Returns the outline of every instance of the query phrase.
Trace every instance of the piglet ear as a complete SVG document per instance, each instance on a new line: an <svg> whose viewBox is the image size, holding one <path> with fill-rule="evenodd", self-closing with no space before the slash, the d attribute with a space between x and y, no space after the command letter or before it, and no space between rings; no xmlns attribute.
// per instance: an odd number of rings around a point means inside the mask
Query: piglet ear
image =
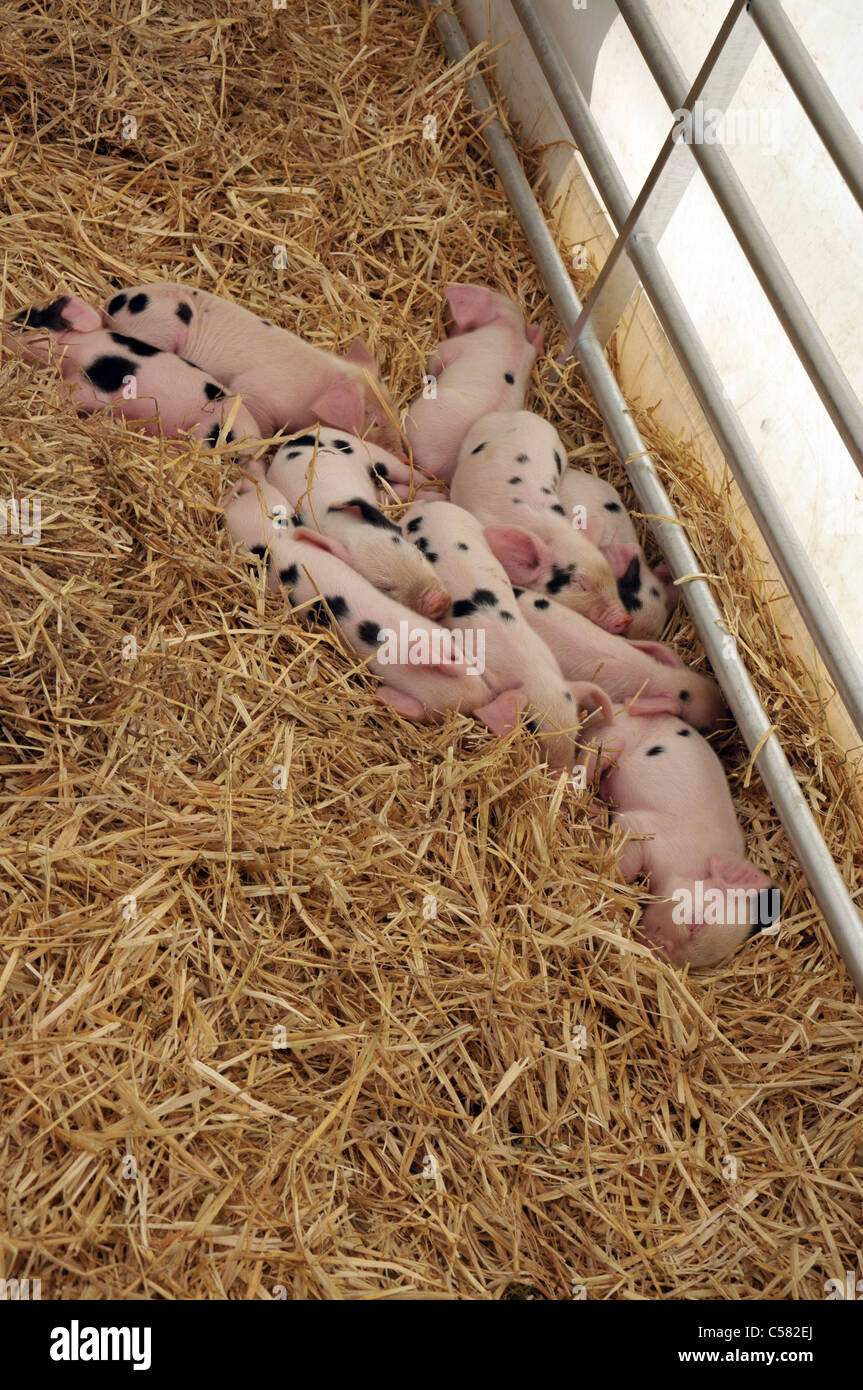
<svg viewBox="0 0 863 1390"><path fill-rule="evenodd" d="M541 326L537 324L531 324L526 326L526 336L528 341L534 348L537 358L543 353L545 346L544 332Z"/></svg>
<svg viewBox="0 0 863 1390"><path fill-rule="evenodd" d="M551 558L549 548L545 543L522 528L507 526L486 526L484 530L485 540L495 557L502 566L511 582L518 587L527 588L536 587L551 574Z"/></svg>
<svg viewBox="0 0 863 1390"><path fill-rule="evenodd" d="M639 553L637 546L618 544L602 548L602 553L606 559L616 580L622 579L633 559L638 557Z"/></svg>
<svg viewBox="0 0 863 1390"><path fill-rule="evenodd" d="M371 351L363 338L359 337L352 341L343 355L347 360L369 369L375 376L378 372L378 365Z"/></svg>
<svg viewBox="0 0 863 1390"><path fill-rule="evenodd" d="M467 332L491 323L498 315L498 307L497 298L494 292L485 287L463 284L453 284L446 287L446 296L455 328L459 332Z"/></svg>
<svg viewBox="0 0 863 1390"><path fill-rule="evenodd" d="M671 667L680 668L686 665L674 650L665 644L652 641L630 640L629 645L643 652L661 664Z"/></svg>
<svg viewBox="0 0 863 1390"><path fill-rule="evenodd" d="M331 386L313 402L310 408L315 417L324 423L354 434L359 434L363 428L365 416L365 400L363 390L358 382L341 379Z"/></svg>
<svg viewBox="0 0 863 1390"><path fill-rule="evenodd" d="M679 716L681 708L680 699L669 694L653 696L639 695L632 703L627 706L627 711L630 715L639 717L643 716L668 715Z"/></svg>
<svg viewBox="0 0 863 1390"><path fill-rule="evenodd" d="M661 564L655 569L654 573L659 580L664 590L668 604L672 608L676 606L679 600L679 591L674 582L671 571L667 565Z"/></svg>
<svg viewBox="0 0 863 1390"><path fill-rule="evenodd" d="M518 713L529 704L526 693L521 687L504 691L488 704L473 711L481 721L496 734L503 735L510 733L516 725Z"/></svg>
<svg viewBox="0 0 863 1390"><path fill-rule="evenodd" d="M352 564L350 554L346 547L333 538L325 536L306 527L297 527L290 532L290 540L328 552L348 565Z"/></svg>
<svg viewBox="0 0 863 1390"><path fill-rule="evenodd" d="M750 888L759 890L770 886L770 880L767 875L750 862L742 858L714 855L709 860L709 875L720 884L746 889Z"/></svg>
<svg viewBox="0 0 863 1390"><path fill-rule="evenodd" d="M101 330L107 322L107 316L100 310L93 308L80 299L74 296L69 296L62 308L62 321L71 330L82 333L92 332Z"/></svg>

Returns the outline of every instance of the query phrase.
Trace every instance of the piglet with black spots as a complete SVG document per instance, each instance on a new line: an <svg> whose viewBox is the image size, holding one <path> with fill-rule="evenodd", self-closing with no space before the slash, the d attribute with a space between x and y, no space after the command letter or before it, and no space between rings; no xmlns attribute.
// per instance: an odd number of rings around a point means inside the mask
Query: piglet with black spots
<svg viewBox="0 0 863 1390"><path fill-rule="evenodd" d="M353 435L340 434L323 427L290 440L280 447L267 470L267 482L282 493L293 514L294 524L305 525L341 543L353 567L379 589L407 607L434 619L440 617L448 608L450 596L427 559L405 538L399 525L386 516L377 505L378 480L406 477L409 468L395 457Z"/></svg>
<svg viewBox="0 0 863 1390"><path fill-rule="evenodd" d="M566 515L605 556L617 578L619 595L632 620L626 637L638 639L659 638L678 599L670 570L664 563L651 570L630 516L619 494L611 484L588 472L569 468L562 476L558 489L559 501Z"/></svg>
<svg viewBox="0 0 863 1390"><path fill-rule="evenodd" d="M665 713L677 715L703 732L713 731L727 713L718 688L712 678L689 668L671 647L657 642L633 641L606 632L582 616L545 595L532 590L516 590L520 614L552 652L565 676L571 680L596 680L614 701L622 703L637 697L641 713Z"/></svg>
<svg viewBox="0 0 863 1390"><path fill-rule="evenodd" d="M539 416L526 411L488 414L471 428L462 446L451 488L451 501L470 512L494 531L488 542L514 585L542 590L610 632L624 633L632 622L620 599L615 578L606 559L581 531L571 526L557 498L557 484L565 466L565 450L556 429Z"/></svg>
<svg viewBox="0 0 863 1390"><path fill-rule="evenodd" d="M478 285L454 284L447 287L446 294L453 322L451 334L439 344L427 363L427 373L436 378L434 395L421 395L411 404L405 424L405 434L411 444L416 465L447 482L456 469L460 447L471 426L481 417L494 411L518 409L523 405L532 367L543 346L543 333L538 325L527 326L520 309L509 297Z"/></svg>
<svg viewBox="0 0 863 1390"><path fill-rule="evenodd" d="M464 660L447 629L432 626L430 621L383 594L350 566L348 552L340 542L304 527L295 528L285 523L285 500L281 492L266 482L234 499L225 510L225 522L230 535L266 562L269 588L282 593L295 605L305 604L322 623L335 622L347 643L384 682L375 697L408 719L424 723L451 709L469 712L489 703L491 693L480 671Z"/></svg>
<svg viewBox="0 0 863 1390"><path fill-rule="evenodd" d="M369 437L385 447L401 452L402 444L393 407L369 350L358 340L344 359L317 348L294 334L260 318L246 308L203 290L172 283L153 283L120 292L107 301L106 312L112 325L183 357L220 380L233 392L241 393L267 437L282 429L299 430L320 422Z"/></svg>
<svg viewBox="0 0 863 1390"><path fill-rule="evenodd" d="M496 698L487 708L474 712L498 733L509 732L520 709L528 709L531 723L552 769L571 768L578 757L576 740L580 725L579 704L591 710L599 708L611 719L611 705L604 691L586 682L567 682L546 644L522 619L508 577L489 546L486 527L464 509L447 502L414 503L402 520L406 531L453 595L453 603L441 620L447 627L462 634L462 644L482 654L484 680Z"/></svg>
<svg viewBox="0 0 863 1390"><path fill-rule="evenodd" d="M717 965L749 936L773 923L779 915L780 895L766 875L746 858L745 844L722 765L709 743L688 725L672 715L639 715L638 703L630 711L616 710L613 724L597 732L596 739L601 746L599 796L614 806L614 822L629 835L618 865L627 883L643 877L650 892L665 901L651 903L644 913L641 929L657 950L676 963L704 967Z"/></svg>
<svg viewBox="0 0 863 1390"><path fill-rule="evenodd" d="M3 347L21 353L27 361L42 362L55 361L61 370L65 390L81 413L104 411L140 424L145 433L174 437L184 430L215 445L235 401L218 382L183 360L145 341L99 327L103 316L74 297L66 296L43 309L26 310L14 318L15 330L3 339ZM238 402L226 439L237 455L247 455L256 449L261 435L256 421L242 402Z"/></svg>

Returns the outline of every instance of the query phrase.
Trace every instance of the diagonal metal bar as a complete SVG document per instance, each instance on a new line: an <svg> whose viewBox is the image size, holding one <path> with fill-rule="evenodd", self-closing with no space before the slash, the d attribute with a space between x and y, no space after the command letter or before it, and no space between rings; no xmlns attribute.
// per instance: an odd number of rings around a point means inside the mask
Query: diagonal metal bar
<svg viewBox="0 0 863 1390"><path fill-rule="evenodd" d="M748 12L752 20L857 203L863 210L863 146L786 14L776 0L752 0Z"/></svg>

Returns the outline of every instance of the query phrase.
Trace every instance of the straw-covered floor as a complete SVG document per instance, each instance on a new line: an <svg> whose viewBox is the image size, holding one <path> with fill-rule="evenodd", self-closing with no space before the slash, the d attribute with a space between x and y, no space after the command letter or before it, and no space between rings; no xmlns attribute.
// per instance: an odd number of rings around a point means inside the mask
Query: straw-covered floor
<svg viewBox="0 0 863 1390"><path fill-rule="evenodd" d="M863 1015L741 741L722 749L753 856L786 890L781 934L752 942L723 969L700 977L656 962L631 934L638 901L615 874L616 843L572 792L551 794L527 733L502 741L460 716L435 729L415 728L374 706L367 681L330 637L291 618L230 549L216 510L233 465L196 447L178 455L103 418L77 419L47 369L0 368L3 495L42 499L41 543L2 536L2 709L0 1275L41 1278L43 1298L552 1298L819 1299L826 1279L859 1267ZM43 11L23 0L0 7L2 313L69 290L96 302L116 283L175 277L223 292L327 347L367 335L402 406L419 390L424 355L440 331L443 284L456 278L511 290L560 346L551 308L433 32L411 0L304 0L100 5L78 0ZM824 729L823 704L830 696L788 652L727 493L711 492L693 455L638 415L837 861L859 893L860 808L849 764ZM594 407L575 376L531 398L561 429L573 455L622 480ZM670 628L679 651L703 662L682 612Z"/></svg>

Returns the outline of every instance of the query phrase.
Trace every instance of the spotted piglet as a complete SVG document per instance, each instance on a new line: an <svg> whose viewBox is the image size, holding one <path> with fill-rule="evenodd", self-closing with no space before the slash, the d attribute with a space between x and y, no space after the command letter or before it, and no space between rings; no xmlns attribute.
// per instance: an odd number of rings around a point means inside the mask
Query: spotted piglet
<svg viewBox="0 0 863 1390"><path fill-rule="evenodd" d="M405 427L415 463L438 478L449 481L455 470L461 445L469 429L481 417L493 411L517 409L523 405L531 370L536 358L543 348L543 333L538 325L527 326L519 307L508 297L481 286L454 284L447 287L446 294L453 321L452 334L440 343L429 360L426 371L436 379L434 396L418 396L409 409Z"/></svg>
<svg viewBox="0 0 863 1390"><path fill-rule="evenodd" d="M375 697L408 719L424 722L445 711L458 709L468 714L489 702L491 693L480 671L464 661L452 642L451 634L382 593L350 566L347 550L336 540L309 529L284 524L284 496L267 482L233 499L225 510L225 523L231 536L267 563L268 586L296 605L307 605L307 610L322 623L335 623L349 647L369 664L370 669L384 681Z"/></svg>
<svg viewBox="0 0 863 1390"><path fill-rule="evenodd" d="M403 448L392 403L368 349L358 340L344 359L317 348L237 304L203 290L172 283L154 283L119 292L108 301L105 310L113 326L141 336L161 348L181 355L243 396L267 437L282 429L304 429L321 421L338 429L368 434L383 446L400 452Z"/></svg>
<svg viewBox="0 0 863 1390"><path fill-rule="evenodd" d="M81 413L105 411L139 423L145 433L175 436L184 430L214 445L235 401L219 383L170 352L164 352L146 342L118 332L91 328L102 317L75 298L65 297L44 309L24 311L15 318L16 332L4 339L4 346L21 352L28 361L46 362L54 359L60 367L65 390ZM225 442L236 443L233 452L241 456L253 452L261 436L256 420L240 401Z"/></svg>
<svg viewBox="0 0 863 1390"><path fill-rule="evenodd" d="M405 530L455 597L441 621L449 628L463 633L463 643L481 647L485 681L496 696L512 695L496 701L494 716L487 711L477 711L496 732L508 732L520 707L530 709L530 727L538 734L546 757L553 768L571 768L577 759L576 737L579 726L578 704L601 709L611 718L611 705L604 691L586 682L567 683L544 641L522 620L506 573L490 549L483 524L461 508L445 501L415 503L402 518Z"/></svg>
<svg viewBox="0 0 863 1390"><path fill-rule="evenodd" d="M626 636L638 639L650 639L659 637L678 598L670 570L663 564L652 570L649 566L631 518L615 488L604 480L582 470L567 469L559 483L559 500L564 512L604 554L617 578L619 594L633 621Z"/></svg>
<svg viewBox="0 0 863 1390"><path fill-rule="evenodd" d="M747 860L744 841L722 765L709 743L688 725L672 715L639 715L637 704L628 712L618 708L612 725L596 732L601 747L600 797L614 805L614 822L629 835L618 865L627 883L643 876L650 892L665 901L651 903L644 915L641 928L657 949L676 963L705 967L718 964L750 935L774 922L779 914L779 893L764 873Z"/></svg>
<svg viewBox="0 0 863 1390"><path fill-rule="evenodd" d="M620 599L614 576L605 558L583 533L570 525L557 498L557 484L565 465L565 452L557 431L541 417L526 411L492 413L476 423L463 442L451 488L451 501L467 510L492 529L488 542L514 585L542 590L612 633L624 633L632 622Z"/></svg>
<svg viewBox="0 0 863 1390"><path fill-rule="evenodd" d="M377 505L377 481L383 477L402 476L408 465L353 435L337 434L322 426L318 431L293 438L278 449L267 471L267 482L284 494L295 524L307 526L342 543L351 565L382 592L431 619L442 616L451 598L430 564L404 536L400 526L386 516Z"/></svg>
<svg viewBox="0 0 863 1390"><path fill-rule="evenodd" d="M637 697L640 712L675 714L703 732L712 732L726 712L718 687L711 678L689 668L671 647L657 642L633 641L606 632L577 613L536 591L516 589L520 614L552 652L565 676L571 680L596 680L615 702L622 703Z"/></svg>

